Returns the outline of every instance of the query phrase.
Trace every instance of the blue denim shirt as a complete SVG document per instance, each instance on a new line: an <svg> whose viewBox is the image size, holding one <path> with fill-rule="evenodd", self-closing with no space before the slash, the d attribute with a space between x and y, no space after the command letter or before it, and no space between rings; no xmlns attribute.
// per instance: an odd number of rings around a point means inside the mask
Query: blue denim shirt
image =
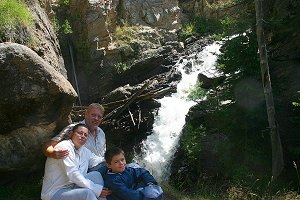
<svg viewBox="0 0 300 200"><path fill-rule="evenodd" d="M112 190L112 195L108 196L107 195L107 200L143 200L144 196L142 190L148 183L152 183L156 184L157 183L155 179L146 169L142 168L138 168L126 167L124 171L121 173L114 173L109 170L104 174L103 175L104 182L106 187Z"/></svg>

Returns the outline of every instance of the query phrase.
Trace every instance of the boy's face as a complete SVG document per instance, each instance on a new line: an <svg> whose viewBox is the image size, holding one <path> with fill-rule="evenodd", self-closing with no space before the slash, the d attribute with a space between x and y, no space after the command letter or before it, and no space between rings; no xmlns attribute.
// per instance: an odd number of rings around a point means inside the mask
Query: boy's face
<svg viewBox="0 0 300 200"><path fill-rule="evenodd" d="M113 156L112 159L111 163L107 163L107 167L111 169L113 171L111 172L119 173L123 172L125 169L126 164L126 160L123 153L120 153L120 154Z"/></svg>

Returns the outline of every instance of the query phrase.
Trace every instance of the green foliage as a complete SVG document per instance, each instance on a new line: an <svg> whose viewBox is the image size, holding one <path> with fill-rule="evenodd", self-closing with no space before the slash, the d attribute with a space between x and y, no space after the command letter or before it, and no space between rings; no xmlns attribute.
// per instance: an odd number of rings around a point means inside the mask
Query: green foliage
<svg viewBox="0 0 300 200"><path fill-rule="evenodd" d="M66 36L68 36L72 34L73 33L72 26L70 22L71 17L70 16L68 11L70 3L70 0L59 0L59 6L56 11L56 15L52 20L52 24L58 36L62 39Z"/></svg>
<svg viewBox="0 0 300 200"><path fill-rule="evenodd" d="M142 26L130 26L124 25L126 26L119 26L116 28L115 35L115 40L119 46L122 46L132 42L136 40L144 40L144 38L140 33L139 35L138 31L143 29Z"/></svg>
<svg viewBox="0 0 300 200"><path fill-rule="evenodd" d="M230 36L234 34L242 33L252 28L255 24L255 12L254 5L253 1L249 0L227 0L225 1L216 1L210 4L207 4L207 8L211 10L212 13L220 13L220 15L225 12L229 12L230 13L222 15L224 16L218 16L218 20L210 18L210 19L200 16L195 16L191 21L186 24L183 24L183 27L179 33L179 39L184 40L193 35L207 36L211 36L218 40L222 39L226 36ZM233 10L234 8L234 14L229 11Z"/></svg>
<svg viewBox="0 0 300 200"><path fill-rule="evenodd" d="M182 40L186 39L186 38L190 37L196 33L195 28L195 27L194 23L190 22L191 23L188 23L182 26L184 27L180 30L179 34L179 38Z"/></svg>
<svg viewBox="0 0 300 200"><path fill-rule="evenodd" d="M62 6L69 6L70 4L70 0L59 0L59 5Z"/></svg>
<svg viewBox="0 0 300 200"><path fill-rule="evenodd" d="M60 29L61 29L61 25L60 25L58 20L57 17L54 17L51 21L53 27L55 32L58 34Z"/></svg>
<svg viewBox="0 0 300 200"><path fill-rule="evenodd" d="M1 0L0 3L0 36L2 40L6 41L6 37L10 41L14 39L14 34L16 34L18 27L24 27L28 28L32 26L33 24L33 18L26 5L23 1L13 0Z"/></svg>
<svg viewBox="0 0 300 200"><path fill-rule="evenodd" d="M219 32L221 28L221 24L216 20L207 19L203 17L197 16L191 20L191 21L186 24L184 24L182 29L180 30L179 35L180 40L184 40L189 37L193 35L198 35L205 36L210 35L210 34Z"/></svg>
<svg viewBox="0 0 300 200"><path fill-rule="evenodd" d="M227 41L221 49L222 53L218 57L217 63L217 68L224 73L231 76L234 79L243 76L245 77L250 76L260 77L260 72L259 59L257 53L257 49L256 34L252 32L248 33L245 33Z"/></svg>
<svg viewBox="0 0 300 200"><path fill-rule="evenodd" d="M194 20L196 33L199 33L201 35L206 35L214 33L218 33L220 31L221 27L221 25L219 21L211 19L207 19L203 17L196 17Z"/></svg>
<svg viewBox="0 0 300 200"><path fill-rule="evenodd" d="M221 25L222 29L222 33L224 37L245 32L247 30L252 29L252 27L254 27L256 23L254 3L252 0L227 0L225 1L217 1L213 3L211 9L214 10L219 13L225 12L229 12L229 14L225 14L220 20Z"/></svg>
<svg viewBox="0 0 300 200"><path fill-rule="evenodd" d="M56 17L54 17L52 21L52 24L57 35L61 38L65 37L66 36L71 35L73 32L71 25L68 19L66 19L62 22Z"/></svg>
<svg viewBox="0 0 300 200"><path fill-rule="evenodd" d="M71 25L68 19L65 19L63 23L59 22L59 20L55 17L54 19L53 17L52 24L56 33L59 34L67 35L73 33Z"/></svg>
<svg viewBox="0 0 300 200"><path fill-rule="evenodd" d="M298 102L292 102L292 106L293 105L297 107L299 107L300 105L300 98L298 98ZM300 94L300 91L298 91L298 94Z"/></svg>
<svg viewBox="0 0 300 200"><path fill-rule="evenodd" d="M127 63L116 63L118 64L114 64L115 69L118 74L121 74L125 72L128 68L126 64Z"/></svg>
<svg viewBox="0 0 300 200"><path fill-rule="evenodd" d="M63 31L63 33L67 35L67 34L71 34L73 32L70 24L68 20L66 18L64 22L62 25L61 24Z"/></svg>
<svg viewBox="0 0 300 200"><path fill-rule="evenodd" d="M188 99L195 101L199 101L206 95L206 91L202 88L201 89L202 82L197 82L194 86L189 89L188 94L189 92L188 97Z"/></svg>
<svg viewBox="0 0 300 200"><path fill-rule="evenodd" d="M293 105L299 107L300 105L300 103L298 102L292 102Z"/></svg>
<svg viewBox="0 0 300 200"><path fill-rule="evenodd" d="M194 127L191 125L186 125L183 130L183 134L181 138L182 140L182 144L185 154L188 158L189 162L193 163L198 162L199 157L201 150L201 144L202 138L205 133L205 128L201 126L199 127Z"/></svg>
<svg viewBox="0 0 300 200"><path fill-rule="evenodd" d="M220 20L221 26L222 24L223 32L226 34L224 35L229 35L233 33L234 33L235 27L236 29L235 25L237 22L237 20L233 18L226 16L225 18Z"/></svg>

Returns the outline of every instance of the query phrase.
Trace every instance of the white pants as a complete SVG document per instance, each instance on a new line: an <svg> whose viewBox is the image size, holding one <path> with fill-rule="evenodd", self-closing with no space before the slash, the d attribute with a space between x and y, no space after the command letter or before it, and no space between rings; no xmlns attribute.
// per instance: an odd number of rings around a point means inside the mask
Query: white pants
<svg viewBox="0 0 300 200"><path fill-rule="evenodd" d="M103 198L97 197L95 193L91 190L87 188L78 187L78 186L74 184L74 186L66 188L63 188L56 192L52 198L50 199L53 200L106 200L106 198ZM95 171L88 173L87 174L85 177L90 180L97 184L104 185L104 182L102 177L100 173Z"/></svg>

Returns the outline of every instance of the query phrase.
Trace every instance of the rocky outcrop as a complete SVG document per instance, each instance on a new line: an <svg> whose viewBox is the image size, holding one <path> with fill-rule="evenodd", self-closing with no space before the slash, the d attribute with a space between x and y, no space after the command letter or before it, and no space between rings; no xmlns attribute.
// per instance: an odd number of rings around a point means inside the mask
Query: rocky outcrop
<svg viewBox="0 0 300 200"><path fill-rule="evenodd" d="M130 0L128 1L121 1L120 9L122 18L124 24L137 25L156 27L162 29L172 30L177 31L181 27L180 16L180 9L178 5L178 0L170 0L166 1L162 0Z"/></svg>
<svg viewBox="0 0 300 200"><path fill-rule="evenodd" d="M71 37L70 45L74 44L74 59L81 99L84 105L94 101L98 101L105 95L123 84L119 81L118 68L126 68L126 70L139 66L141 70L143 63L147 69L150 62L161 63L162 57L161 52L172 51L172 46L179 44L175 44L170 45L170 42L175 42L178 40L176 33L181 27L180 18L180 11L177 0L167 1L156 0L140 1L98 0L94 1L82 0L76 0L70 2L69 10L65 12L70 15L69 19L72 25L73 32ZM117 38L114 34L118 32L124 39ZM123 31L117 30L118 26L125 27ZM65 62L69 65L67 68L72 69L72 63ZM93 80L92 83L86 80ZM72 81L75 77L70 77ZM66 52L66 55L70 53Z"/></svg>
<svg viewBox="0 0 300 200"><path fill-rule="evenodd" d="M229 16L234 12L235 6L233 6L233 2L232 2L225 0L179 0L179 7L181 8L182 12L182 22L185 23L187 22L195 16L200 16L209 19L220 19L220 17L225 16Z"/></svg>
<svg viewBox="0 0 300 200"><path fill-rule="evenodd" d="M113 23L115 20L114 15L115 11L115 7L113 5L110 1L102 0L89 1L87 0L74 0L70 2L70 14L72 18L72 23L75 36L74 41L77 45L84 45L85 42L95 50L102 47L107 47L111 41L111 37L110 30L114 28L115 23Z"/></svg>
<svg viewBox="0 0 300 200"><path fill-rule="evenodd" d="M31 38L32 44L27 45L33 50L58 72L62 74L67 79L67 72L65 68L64 61L57 36L55 31L48 16L51 16L53 11L52 11L49 0L43 0L41 4L40 4L38 0L32 0L27 2L28 7L33 17L34 21L34 26L32 30L30 30L31 34Z"/></svg>
<svg viewBox="0 0 300 200"><path fill-rule="evenodd" d="M12 43L0 43L0 50L0 83L1 87L0 112L1 129L0 134L0 172L11 171L17 171L25 168L29 171L34 168L41 167L37 161L44 158L41 152L42 143L50 139L57 127L61 128L62 126L67 124L70 111L77 95L72 86L62 74L57 71L42 58L29 48L20 44Z"/></svg>
<svg viewBox="0 0 300 200"><path fill-rule="evenodd" d="M210 78L205 75L201 73L199 73L197 78L197 82L199 83L203 83L201 84L201 88L208 89L212 89L210 88L215 87L221 84L225 79L225 77L223 76Z"/></svg>

